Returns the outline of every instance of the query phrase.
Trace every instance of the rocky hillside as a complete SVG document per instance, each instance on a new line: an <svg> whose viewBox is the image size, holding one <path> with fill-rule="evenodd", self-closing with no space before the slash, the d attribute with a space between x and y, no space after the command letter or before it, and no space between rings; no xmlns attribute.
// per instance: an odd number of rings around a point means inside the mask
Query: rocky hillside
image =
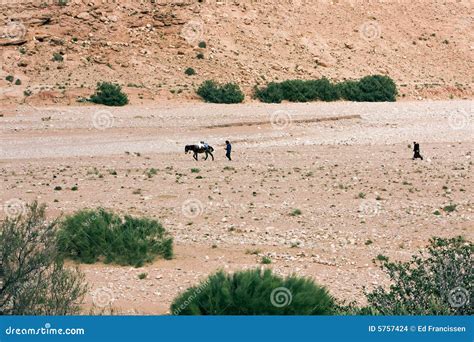
<svg viewBox="0 0 474 342"><path fill-rule="evenodd" d="M390 75L399 85L402 98L473 98L474 57L473 8L470 0L377 1L347 0L221 0L154 0L92 1L68 0L3 0L0 16L0 40L1 58L0 103L36 102L51 103L75 103L78 97L91 95L98 80L119 82L131 96L132 103L137 104L151 100L186 100L195 98L194 89L205 79L238 82L250 95L254 86L273 80L327 77L334 80L342 80L376 73ZM185 75L186 68L194 68L196 75Z"/></svg>

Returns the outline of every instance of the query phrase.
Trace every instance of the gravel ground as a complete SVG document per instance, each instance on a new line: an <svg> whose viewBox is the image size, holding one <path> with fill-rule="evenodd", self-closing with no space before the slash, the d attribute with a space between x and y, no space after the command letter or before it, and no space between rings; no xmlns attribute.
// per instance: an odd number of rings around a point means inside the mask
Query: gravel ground
<svg viewBox="0 0 474 342"><path fill-rule="evenodd" d="M158 218L174 237L176 257L170 261L159 260L140 269L101 264L80 266L91 286L85 307L97 310L112 308L120 313L166 314L173 298L181 291L218 269L235 270L260 266L261 257L268 256L273 260L269 266L279 273L306 275L325 285L338 298L363 303L363 288L386 283L386 279L371 261L380 253L403 260L425 245L431 236L474 236L473 166L474 118L472 101L388 103L324 103L268 105L261 104L233 105L184 104L150 107L68 107L36 108L22 105L14 111L0 111L0 157L2 217L22 210L24 204L36 199L48 205L48 215L55 217L81 208L102 206L121 212ZM215 161L196 161L184 153L184 145L205 140L216 148ZM412 161L409 145L415 140L420 142L424 160ZM233 162L225 161L223 142L227 139L233 143ZM449 214L442 209L448 204L456 204L456 210ZM149 177L146 170L157 168L157 174ZM137 279L141 272L148 272L147 279ZM302 214L290 215L297 208Z"/></svg>

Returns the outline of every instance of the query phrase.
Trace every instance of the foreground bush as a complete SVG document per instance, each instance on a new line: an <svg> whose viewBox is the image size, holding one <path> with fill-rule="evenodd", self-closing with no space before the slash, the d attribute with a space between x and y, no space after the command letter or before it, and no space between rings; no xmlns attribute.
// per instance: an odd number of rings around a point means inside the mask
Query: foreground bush
<svg viewBox="0 0 474 342"><path fill-rule="evenodd" d="M474 280L472 268L472 253L474 245L460 237L449 239L435 238L431 239L427 254L414 255L409 262L396 262L384 261L380 267L387 273L393 283L388 290L378 286L372 293L366 294L369 304L375 313L383 315L470 315L474 314L472 298L474 287Z"/></svg>
<svg viewBox="0 0 474 342"><path fill-rule="evenodd" d="M341 99L352 101L367 102L395 101L397 93L396 86L392 79L387 76L375 75L362 78L358 81L348 81L337 83L331 83L328 79L310 80L289 80L277 83L273 82L262 88L255 88L254 96L262 102L271 103L279 103L285 100L293 102L326 101L335 101Z"/></svg>
<svg viewBox="0 0 474 342"><path fill-rule="evenodd" d="M227 274L221 271L214 274L201 284L190 288L175 299L171 306L171 312L175 315L327 315L332 314L335 306L334 300L325 288L317 285L310 279L293 276L284 278L272 274L270 270L261 271L257 269L237 272L233 274Z"/></svg>
<svg viewBox="0 0 474 342"><path fill-rule="evenodd" d="M122 265L133 265L137 267L152 261L158 256L168 259L173 257L172 239L163 227L157 221L146 218L136 218L129 216L122 218L115 214L102 209L95 210L82 210L71 216L65 218L62 223L58 235L58 243L60 252L70 258L86 263L93 263L100 260L109 263L113 262Z"/></svg>
<svg viewBox="0 0 474 342"><path fill-rule="evenodd" d="M84 277L79 271L72 269L66 269L58 253L55 238L57 222L47 223L45 219L45 206L39 206L36 202L26 208L27 212L14 218L8 218L1 223L0 240L0 315L55 315L78 314L80 305L88 287L84 283Z"/></svg>
<svg viewBox="0 0 474 342"><path fill-rule="evenodd" d="M122 92L121 87L117 84L110 83L106 82L101 82L103 83L98 83L97 88L95 94L91 96L90 101L99 104L110 106L123 106L129 103L128 98L126 94Z"/></svg>
<svg viewBox="0 0 474 342"><path fill-rule="evenodd" d="M224 103L228 104L235 103L241 103L244 99L244 95L237 84L231 83L227 83L222 85L210 80L208 80L203 82L196 92L201 97L207 102L216 103Z"/></svg>

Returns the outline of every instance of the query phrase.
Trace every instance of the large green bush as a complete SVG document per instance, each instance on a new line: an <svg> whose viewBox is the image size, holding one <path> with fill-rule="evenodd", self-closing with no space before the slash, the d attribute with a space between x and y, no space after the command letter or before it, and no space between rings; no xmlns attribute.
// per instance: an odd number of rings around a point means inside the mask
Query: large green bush
<svg viewBox="0 0 474 342"><path fill-rule="evenodd" d="M97 261L112 262L122 265L129 265L140 266L147 262L152 262L158 255L169 260L173 255L172 239L163 227L157 221L146 218L136 218L129 216L122 217L103 209L96 210L83 210L65 218L62 222L58 234L58 244L60 252L70 258L86 263L93 263Z"/></svg>
<svg viewBox="0 0 474 342"><path fill-rule="evenodd" d="M375 75L367 76L357 82L351 81L342 83L340 91L341 91L341 97L349 101L366 102L391 102L396 101L397 90L394 82L389 76Z"/></svg>
<svg viewBox="0 0 474 342"><path fill-rule="evenodd" d="M80 305L87 290L87 286L84 281L84 275L76 269L66 268L63 263L61 256L58 254L56 236L57 221L47 222L45 216L45 206L34 203L25 207L25 213L11 218L7 217L0 226L0 315L56 315L77 314L80 310Z"/></svg>
<svg viewBox="0 0 474 342"><path fill-rule="evenodd" d="M190 288L176 298L171 305L171 312L175 315L327 315L332 314L336 304L325 288L317 285L311 279L292 276L285 278L272 274L271 270L262 270L256 269L227 274L222 271L215 273L199 285Z"/></svg>
<svg viewBox="0 0 474 342"><path fill-rule="evenodd" d="M99 104L110 106L123 106L129 103L128 98L126 94L121 89L120 85L107 82L102 82L97 85L96 93L91 96L90 101Z"/></svg>
<svg viewBox="0 0 474 342"><path fill-rule="evenodd" d="M244 95L237 84L233 83L219 84L211 80L207 80L202 83L198 89L197 94L201 97L207 102L216 103L241 103L244 99Z"/></svg>
<svg viewBox="0 0 474 342"><path fill-rule="evenodd" d="M388 289L379 286L372 292L366 294L369 305L376 314L387 315L474 315L473 305L474 281L472 265L472 253L474 245L460 237L449 239L435 238L431 239L426 253L413 256L409 262L392 262L388 260L382 262L381 267L388 275L392 283Z"/></svg>
<svg viewBox="0 0 474 342"><path fill-rule="evenodd" d="M381 101L395 101L397 93L396 86L392 79L387 76L375 75L371 75L363 78L357 81L348 81L337 83L331 83L328 79L324 78L316 80L287 80L279 83L271 82L266 87L260 88L255 87L254 96L262 102L271 103L279 103L284 100L295 102L304 102L320 100L323 101L335 101L341 99L352 101L380 102Z"/></svg>

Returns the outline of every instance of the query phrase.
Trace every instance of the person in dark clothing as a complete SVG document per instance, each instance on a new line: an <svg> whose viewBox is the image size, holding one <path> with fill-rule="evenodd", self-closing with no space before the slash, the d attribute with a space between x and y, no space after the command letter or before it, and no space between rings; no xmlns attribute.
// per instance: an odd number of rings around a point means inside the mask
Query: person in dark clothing
<svg viewBox="0 0 474 342"><path fill-rule="evenodd" d="M415 142L413 143L414 145L414 150L413 148L414 153L413 160L418 159L416 158L421 158L419 159L423 160L423 158L420 153L420 147L419 143Z"/></svg>
<svg viewBox="0 0 474 342"><path fill-rule="evenodd" d="M225 149L226 151L226 156L230 162L232 160L231 157L231 150L232 148L230 142L227 140L225 141L226 145Z"/></svg>

